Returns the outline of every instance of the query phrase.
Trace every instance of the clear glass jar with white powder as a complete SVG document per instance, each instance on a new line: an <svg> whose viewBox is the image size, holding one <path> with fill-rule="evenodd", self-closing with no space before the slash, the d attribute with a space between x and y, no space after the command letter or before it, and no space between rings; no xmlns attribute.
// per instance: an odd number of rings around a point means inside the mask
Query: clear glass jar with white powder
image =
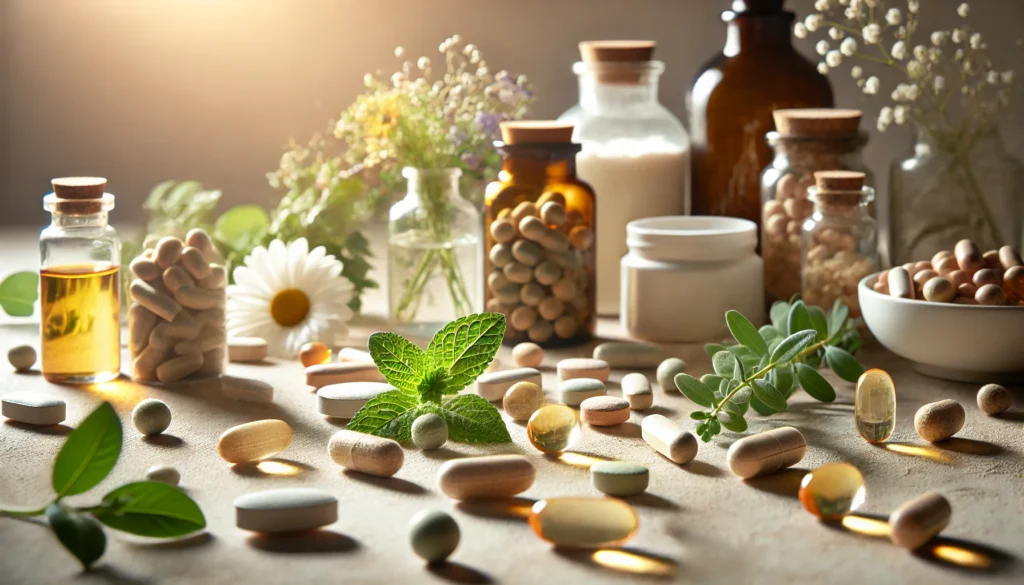
<svg viewBox="0 0 1024 585"><path fill-rule="evenodd" d="M580 43L581 60L572 68L579 78L579 102L559 119L576 125L572 140L583 146L576 160L578 177L592 186L597 195L597 265L605 269L597 272L597 312L612 316L619 313L620 299L619 279L615 268L626 253L626 224L636 219L689 213L690 140L683 126L658 100L658 79L664 68L663 62L651 60L656 43L650 41L591 41Z"/></svg>

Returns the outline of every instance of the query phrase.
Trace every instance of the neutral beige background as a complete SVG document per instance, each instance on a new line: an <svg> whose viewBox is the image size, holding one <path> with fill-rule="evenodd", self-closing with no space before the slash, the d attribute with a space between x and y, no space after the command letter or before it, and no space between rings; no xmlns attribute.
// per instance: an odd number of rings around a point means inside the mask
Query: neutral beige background
<svg viewBox="0 0 1024 585"><path fill-rule="evenodd" d="M105 174L119 200L115 222L139 217L141 197L159 180L192 178L225 190L226 203L271 201L274 196L263 175L276 167L282 148L291 137L303 141L326 125L360 91L364 71L396 69L392 48L403 44L411 55L436 55L438 42L456 32L480 46L494 71L504 68L532 77L539 97L534 115L553 118L576 102L576 80L570 69L579 40L605 38L652 38L659 42L658 56L668 64L661 91L662 101L685 121L684 93L700 64L721 47L725 33L718 14L731 3L725 0L374 0L0 0L0 224L39 224L47 220L40 201L53 175ZM972 21L992 37L991 44L1009 65L1022 69L1022 52L1012 48L1024 18L1024 3L1017 0L973 0ZM884 184L888 162L910 144L903 131L871 139L867 160ZM960 0L923 1L927 28L957 24L955 9ZM840 105L876 110L881 106L863 100L844 68L834 81ZM1007 119L1002 133L1012 152L1024 153L1024 131L1019 116ZM790 0L788 4L801 16L809 13L813 0ZM798 45L810 53L811 42Z"/></svg>

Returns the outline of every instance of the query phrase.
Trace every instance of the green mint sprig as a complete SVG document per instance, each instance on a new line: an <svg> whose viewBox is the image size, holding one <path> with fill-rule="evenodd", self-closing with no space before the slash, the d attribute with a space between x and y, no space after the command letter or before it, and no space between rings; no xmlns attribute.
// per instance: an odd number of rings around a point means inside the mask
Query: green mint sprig
<svg viewBox="0 0 1024 585"><path fill-rule="evenodd" d="M105 551L106 537L101 524L117 530L147 537L169 538L182 536L204 529L207 523L199 506L180 489L163 483L146 481L128 483L107 493L98 505L82 507L67 506L61 501L67 496L85 493L104 480L113 468L121 452L123 435L120 420L110 403L104 402L69 434L55 460L51 484L57 496L43 508L29 510L0 510L0 517L24 517L45 516L59 541L87 568L100 558Z"/></svg>
<svg viewBox="0 0 1024 585"><path fill-rule="evenodd" d="M709 409L691 412L690 417L698 422L695 432L707 443L724 428L741 434L749 428L744 417L750 407L763 417L786 410L789 397L800 387L818 401L831 402L836 396L834 388L817 370L823 362L844 380L854 383L865 370L852 354L860 348L860 337L845 305L837 301L828 314L818 306L807 307L803 301L774 303L770 311L772 324L757 328L739 312L731 310L726 313L727 325L737 345L707 344L705 349L711 359L714 372L698 379L688 374L678 374L674 380L677 387L691 402Z"/></svg>
<svg viewBox="0 0 1024 585"><path fill-rule="evenodd" d="M450 323L436 334L425 351L399 335L392 333L373 333L368 342L370 354L384 377L396 390L385 392L367 402L355 415L348 425L348 429L406 442L411 441L411 425L421 414L436 413L447 422L450 440L472 443L509 443L511 438L499 412L491 403L476 394L458 394L486 370L501 344L505 329L505 317L498 313L480 313L464 317Z"/></svg>

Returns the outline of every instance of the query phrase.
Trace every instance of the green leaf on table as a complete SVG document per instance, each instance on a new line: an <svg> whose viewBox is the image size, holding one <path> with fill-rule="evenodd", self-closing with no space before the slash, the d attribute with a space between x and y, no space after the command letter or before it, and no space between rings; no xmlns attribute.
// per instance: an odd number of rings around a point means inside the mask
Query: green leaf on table
<svg viewBox="0 0 1024 585"><path fill-rule="evenodd" d="M722 426L731 431L739 433L745 432L749 428L742 414L728 411L724 417L720 417L719 420Z"/></svg>
<svg viewBox="0 0 1024 585"><path fill-rule="evenodd" d="M771 355L771 362L777 364L787 363L795 358L805 349L812 344L816 336L816 332L812 330L805 330L792 334L779 343L773 351Z"/></svg>
<svg viewBox="0 0 1024 585"><path fill-rule="evenodd" d="M481 313L466 316L449 323L434 336L427 349L426 354L436 367L444 369L448 377L442 394L454 394L465 388L484 372L493 359L503 340L505 329L505 316L499 313Z"/></svg>
<svg viewBox="0 0 1024 585"><path fill-rule="evenodd" d="M455 441L471 443L508 443L512 442L505 423L495 406L479 395L466 393L456 395L445 400L441 407L441 415L445 420L448 426L449 438Z"/></svg>
<svg viewBox="0 0 1024 585"><path fill-rule="evenodd" d="M717 343L709 343L704 345L704 349L709 358L713 358L716 353L727 350L727 347L725 345Z"/></svg>
<svg viewBox="0 0 1024 585"><path fill-rule="evenodd" d="M807 365L800 363L796 363L796 376L806 393L817 400L824 402L831 402L835 400L836 396L834 389L828 381L815 369Z"/></svg>
<svg viewBox="0 0 1024 585"><path fill-rule="evenodd" d="M61 544L79 560L83 567L87 569L104 554L106 543L106 537L101 525L93 518L83 514L71 513L59 504L53 503L46 508L45 515L51 527Z"/></svg>
<svg viewBox="0 0 1024 585"><path fill-rule="evenodd" d="M750 401L750 407L761 416L769 416L778 412L768 407L755 396L753 396Z"/></svg>
<svg viewBox="0 0 1024 585"><path fill-rule="evenodd" d="M828 337L828 321L824 310L817 306L811 306L807 308L812 326L817 334L816 339L819 341L825 341Z"/></svg>
<svg viewBox="0 0 1024 585"><path fill-rule="evenodd" d="M787 329L791 335L797 332L814 329L809 312L803 301L796 301L790 306L789 313L787 317Z"/></svg>
<svg viewBox="0 0 1024 585"><path fill-rule="evenodd" d="M689 415L690 418L694 420L705 420L709 418L709 413L702 411L692 411Z"/></svg>
<svg viewBox="0 0 1024 585"><path fill-rule="evenodd" d="M726 320L728 328L736 341L760 356L766 355L768 351L766 342L759 333L757 329L747 318L737 311L731 310L726 313Z"/></svg>
<svg viewBox="0 0 1024 585"><path fill-rule="evenodd" d="M771 371L768 379L783 396L789 397L794 391L796 387L793 364L787 364L782 366L777 367Z"/></svg>
<svg viewBox="0 0 1024 585"><path fill-rule="evenodd" d="M829 367L842 379L849 382L856 382L863 373L864 369L854 356L839 347L829 346L825 350L825 360Z"/></svg>
<svg viewBox="0 0 1024 585"><path fill-rule="evenodd" d="M32 316L34 309L34 304L38 297L38 289L39 277L37 273L25 271L10 274L0 282L0 306L8 315L16 317L23 317Z"/></svg>
<svg viewBox="0 0 1024 585"><path fill-rule="evenodd" d="M398 390L393 390L381 394L369 400L354 416L345 428L351 430L384 437L392 438L405 436L411 429L412 420L408 420L410 416L402 417L401 415L419 406L418 396Z"/></svg>
<svg viewBox="0 0 1024 585"><path fill-rule="evenodd" d="M94 514L98 520L107 526L122 531L142 536L167 538L182 536L201 530L206 527L206 521L201 509L190 497L178 488L163 483L151 481L141 481L127 484L115 489L104 496L102 501L108 506L97 510Z"/></svg>
<svg viewBox="0 0 1024 585"><path fill-rule="evenodd" d="M722 382L726 379L716 374L706 374L700 377L700 381L704 384L711 389L715 389L719 388Z"/></svg>
<svg viewBox="0 0 1024 585"><path fill-rule="evenodd" d="M832 308L829 317L828 332L830 336L839 332L845 325L849 314L849 307L837 299Z"/></svg>
<svg viewBox="0 0 1024 585"><path fill-rule="evenodd" d="M769 382L763 379L757 379L752 382L752 388L754 396L764 405L770 409L777 412L785 411L787 408L787 402L785 397Z"/></svg>
<svg viewBox="0 0 1024 585"><path fill-rule="evenodd" d="M67 437L55 460L52 476L52 486L58 498L83 493L96 485L108 475L118 459L122 445L122 428L118 416L109 402L104 402L83 420Z"/></svg>
<svg viewBox="0 0 1024 585"><path fill-rule="evenodd" d="M233 206L218 217L214 225L213 238L234 250L245 250L250 249L256 244L262 241L264 235L270 227L270 218L265 209L258 205L247 204Z"/></svg>
<svg viewBox="0 0 1024 585"><path fill-rule="evenodd" d="M717 352L712 358L712 364L714 372L719 375L728 378L734 377L737 362L736 358L729 350Z"/></svg>
<svg viewBox="0 0 1024 585"><path fill-rule="evenodd" d="M771 324L784 336L789 334L787 319L790 311L790 303L783 301L776 301L771 307L769 313Z"/></svg>
<svg viewBox="0 0 1024 585"><path fill-rule="evenodd" d="M677 388L690 400L696 404L706 407L713 407L714 395L714 391L699 380L691 375L684 373L680 373L675 376L674 381Z"/></svg>
<svg viewBox="0 0 1024 585"><path fill-rule="evenodd" d="M371 335L368 340L368 347L370 354L381 373L390 384L400 391L414 396L418 396L421 383L433 367L431 360L421 349L398 334L387 332L379 332Z"/></svg>
<svg viewBox="0 0 1024 585"><path fill-rule="evenodd" d="M765 342L767 348L767 344L771 344L773 341L780 340L784 337L783 333L779 329L772 325L763 325L758 331L759 334Z"/></svg>

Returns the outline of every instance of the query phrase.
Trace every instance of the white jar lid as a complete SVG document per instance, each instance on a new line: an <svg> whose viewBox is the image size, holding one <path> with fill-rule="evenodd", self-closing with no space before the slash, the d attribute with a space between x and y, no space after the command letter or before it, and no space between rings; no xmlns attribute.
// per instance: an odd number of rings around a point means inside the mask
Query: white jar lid
<svg viewBox="0 0 1024 585"><path fill-rule="evenodd" d="M627 245L631 252L653 260L674 261L718 261L735 259L752 254L757 244L757 227L754 222L739 218L711 216L665 216L635 220L627 224Z"/></svg>

